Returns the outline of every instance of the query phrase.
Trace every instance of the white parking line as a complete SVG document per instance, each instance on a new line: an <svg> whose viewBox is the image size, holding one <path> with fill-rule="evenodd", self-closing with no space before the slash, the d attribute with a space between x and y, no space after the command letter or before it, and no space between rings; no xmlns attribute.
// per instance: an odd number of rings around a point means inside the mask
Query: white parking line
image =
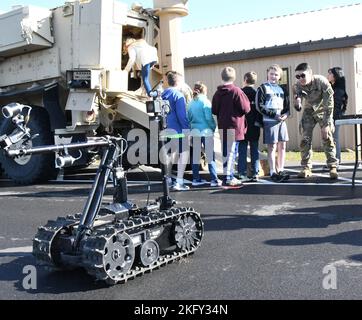
<svg viewBox="0 0 362 320"><path fill-rule="evenodd" d="M18 192L8 191L6 192L0 192L0 196L4 196L2 197L9 196L25 195L31 194L34 194L34 192Z"/></svg>
<svg viewBox="0 0 362 320"><path fill-rule="evenodd" d="M33 249L33 247L32 246L28 246L26 247L20 247L4 249L0 250L0 254L13 254L18 253L31 254Z"/></svg>

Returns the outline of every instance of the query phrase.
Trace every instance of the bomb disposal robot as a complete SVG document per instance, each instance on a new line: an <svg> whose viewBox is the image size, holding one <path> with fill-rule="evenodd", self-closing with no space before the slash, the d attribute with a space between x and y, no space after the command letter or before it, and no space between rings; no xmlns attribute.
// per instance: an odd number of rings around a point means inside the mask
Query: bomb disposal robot
<svg viewBox="0 0 362 320"><path fill-rule="evenodd" d="M204 227L199 213L190 208L176 208L174 201L170 198L166 174L167 170L166 165L162 166L163 180L163 196L142 209L128 201L127 182L125 173L122 167L122 157L125 153L127 143L122 137L106 136L83 142L61 145L52 145L33 147L28 143L35 138L26 123L31 123L32 107L18 104L11 104L2 109L3 114L16 128L9 134L0 136L0 152L10 159L32 155L56 154L58 167L71 165L74 159L69 153L73 150L85 150L89 148L103 148L103 156L92 188L82 213L51 221L39 228L33 240L33 253L38 263L52 269L67 269L82 267L95 278L111 284L122 283L192 254L199 248L204 232ZM169 107L168 102L158 99L148 103L147 110L155 114L151 121L155 122L161 129L165 129L167 111ZM113 182L114 192L113 203L103 205L102 200L110 177ZM161 140L161 148L165 142ZM22 146L18 147L21 140Z"/></svg>

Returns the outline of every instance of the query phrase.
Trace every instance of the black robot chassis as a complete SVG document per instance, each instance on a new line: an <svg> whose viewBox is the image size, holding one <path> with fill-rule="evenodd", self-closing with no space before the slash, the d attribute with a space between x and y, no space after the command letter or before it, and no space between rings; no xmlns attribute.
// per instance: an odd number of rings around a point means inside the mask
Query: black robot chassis
<svg viewBox="0 0 362 320"><path fill-rule="evenodd" d="M153 213L147 215L137 215L130 219L108 222L97 219L96 224L100 225L94 228L88 236L80 242L79 255L72 255L71 244L66 251L67 242L71 242L80 222L79 215L60 218L56 221L49 221L47 225L39 228L33 242L33 253L40 264L55 269L68 269L72 267L84 267L87 272L98 280L104 280L109 284L124 283L137 277L150 272L194 253L198 248L202 239L203 224L198 213L189 208L177 208L166 211ZM112 221L113 216L103 216L104 219L110 218Z"/></svg>
<svg viewBox="0 0 362 320"><path fill-rule="evenodd" d="M163 196L143 209L129 202L126 176L122 166L122 156L124 152L124 139L119 137L100 137L87 142L64 145L43 146L34 148L14 147L35 138L26 125L29 118L30 110L27 116L23 115L25 109L32 109L22 105L10 105L2 112L8 121L13 121L17 128L11 134L0 137L0 148L11 158L44 153L56 152L56 164L60 167L72 164L74 160L68 151L90 148L103 148L103 156L83 212L48 222L45 226L40 227L33 240L33 253L38 264L45 266L51 270L66 270L82 267L94 278L112 285L125 282L193 254L199 247L203 237L204 227L200 214L191 208L175 208L175 202L170 198L166 172L166 167L162 165L163 183ZM160 129L165 128L166 105L161 101L155 101L160 110L151 121L156 121ZM112 203L104 204L103 198L107 185L112 177L114 194Z"/></svg>

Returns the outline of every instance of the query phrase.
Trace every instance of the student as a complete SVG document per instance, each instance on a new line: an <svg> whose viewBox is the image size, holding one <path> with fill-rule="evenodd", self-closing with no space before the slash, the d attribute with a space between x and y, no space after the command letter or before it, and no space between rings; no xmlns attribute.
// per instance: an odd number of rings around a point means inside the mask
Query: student
<svg viewBox="0 0 362 320"><path fill-rule="evenodd" d="M167 131L169 132L168 137L176 146L174 153L177 153L171 155L171 159L174 159L178 154L178 160L177 179L175 184L170 188L176 191L183 191L191 189L184 184L184 175L189 156L189 147L187 135L190 129L186 111L186 103L184 95L179 90L180 79L177 72L167 72L167 82L169 87L162 93L162 100L168 100L170 104L170 112L167 117ZM171 179L171 173L168 172L169 182ZM173 166L169 166L170 170Z"/></svg>
<svg viewBox="0 0 362 320"><path fill-rule="evenodd" d="M239 186L243 184L240 181L234 177L234 166L236 157L238 150L238 146L240 141L245 139L246 129L247 131L246 124L245 115L250 112L250 102L242 90L234 84L236 77L235 68L227 67L223 69L221 76L223 81L223 85L219 86L212 100L212 113L217 116L218 122L218 127L220 131L222 139L222 144L224 163L223 162L224 176L225 176L223 184L226 186Z"/></svg>
<svg viewBox="0 0 362 320"><path fill-rule="evenodd" d="M286 144L289 140L288 131L286 121L290 112L288 99L283 90L278 84L282 74L280 66L275 64L269 67L267 71L268 81L258 88L256 98L256 109L263 115L264 133L264 143L268 145L268 160L270 168L270 174L272 181L280 183L289 179L289 175L284 170L286 154ZM278 152L278 157L276 161L276 152ZM277 172L277 166L279 171Z"/></svg>
<svg viewBox="0 0 362 320"><path fill-rule="evenodd" d="M260 113L256 110L255 100L256 96L256 89L254 88L257 81L257 74L253 71L245 74L244 79L244 84L242 89L248 98L250 102L251 108L251 112L246 115L247 125L247 132L244 140L241 141L239 145L239 160L238 162L239 178L242 182L245 181L257 182L258 178L259 170L259 150L260 128L262 121L262 117ZM247 177L247 149L250 144L251 166L251 177Z"/></svg>
<svg viewBox="0 0 362 320"><path fill-rule="evenodd" d="M133 67L136 63L137 68L141 71L142 76L143 84L149 97L157 97L158 93L157 91L153 91L150 83L149 78L151 70L158 61L158 55L156 47L151 46L143 39L137 40L133 38L127 38L124 45L124 51L128 52L129 58L125 71L129 72Z"/></svg>
<svg viewBox="0 0 362 320"><path fill-rule="evenodd" d="M185 97L187 107L190 104L194 97L194 93L190 86L185 82L185 79L183 75L182 74L178 74L180 78L179 90L182 92Z"/></svg>
<svg viewBox="0 0 362 320"><path fill-rule="evenodd" d="M306 63L302 63L295 69L297 82L294 88L295 98L295 107L298 112L303 109L302 122L302 127L301 158L302 171L298 174L298 178L307 178L312 176L312 149L313 131L316 125L320 124L323 146L327 159L327 165L330 171L330 178L333 180L338 179L338 174L337 170L338 160L336 157L336 148L332 134L334 125L333 123L334 93L331 85L325 77L320 75L314 75L311 67Z"/></svg>
<svg viewBox="0 0 362 320"><path fill-rule="evenodd" d="M341 118L345 113L347 108L348 100L348 96L346 92L346 80L344 74L343 69L339 67L335 67L328 70L328 79L332 86L334 93L334 103L333 120L335 121ZM336 145L336 156L339 161L339 165L341 162L341 150L339 138L339 131L340 127L335 125L335 130L333 135Z"/></svg>
<svg viewBox="0 0 362 320"><path fill-rule="evenodd" d="M214 144L214 133L216 128L216 124L212 114L211 103L207 98L207 89L206 85L200 82L197 82L194 87L193 94L193 99L188 106L188 118L191 129L191 134L193 138L193 181L192 186L201 186L207 184L207 181L200 178L199 169L200 169L201 147L204 148L209 165L209 170L211 178L210 186L215 187L219 186L223 183L218 179L215 159Z"/></svg>

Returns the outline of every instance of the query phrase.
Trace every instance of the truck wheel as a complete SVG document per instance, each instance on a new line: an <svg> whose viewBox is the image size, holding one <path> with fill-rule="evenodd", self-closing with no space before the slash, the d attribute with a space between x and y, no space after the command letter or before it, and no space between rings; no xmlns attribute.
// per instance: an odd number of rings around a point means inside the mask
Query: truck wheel
<svg viewBox="0 0 362 320"><path fill-rule="evenodd" d="M56 177L56 170L54 164L55 154L49 154L29 155L13 159L6 156L5 152L0 152L0 164L6 176L18 184L24 185L47 181ZM50 129L49 117L45 109L38 107L33 107L28 125L33 136L37 134L40 135L25 144L18 144L11 148L18 148L23 146L30 147L49 145L54 144L54 139ZM10 119L5 119L0 126L0 135L9 134L16 128Z"/></svg>

